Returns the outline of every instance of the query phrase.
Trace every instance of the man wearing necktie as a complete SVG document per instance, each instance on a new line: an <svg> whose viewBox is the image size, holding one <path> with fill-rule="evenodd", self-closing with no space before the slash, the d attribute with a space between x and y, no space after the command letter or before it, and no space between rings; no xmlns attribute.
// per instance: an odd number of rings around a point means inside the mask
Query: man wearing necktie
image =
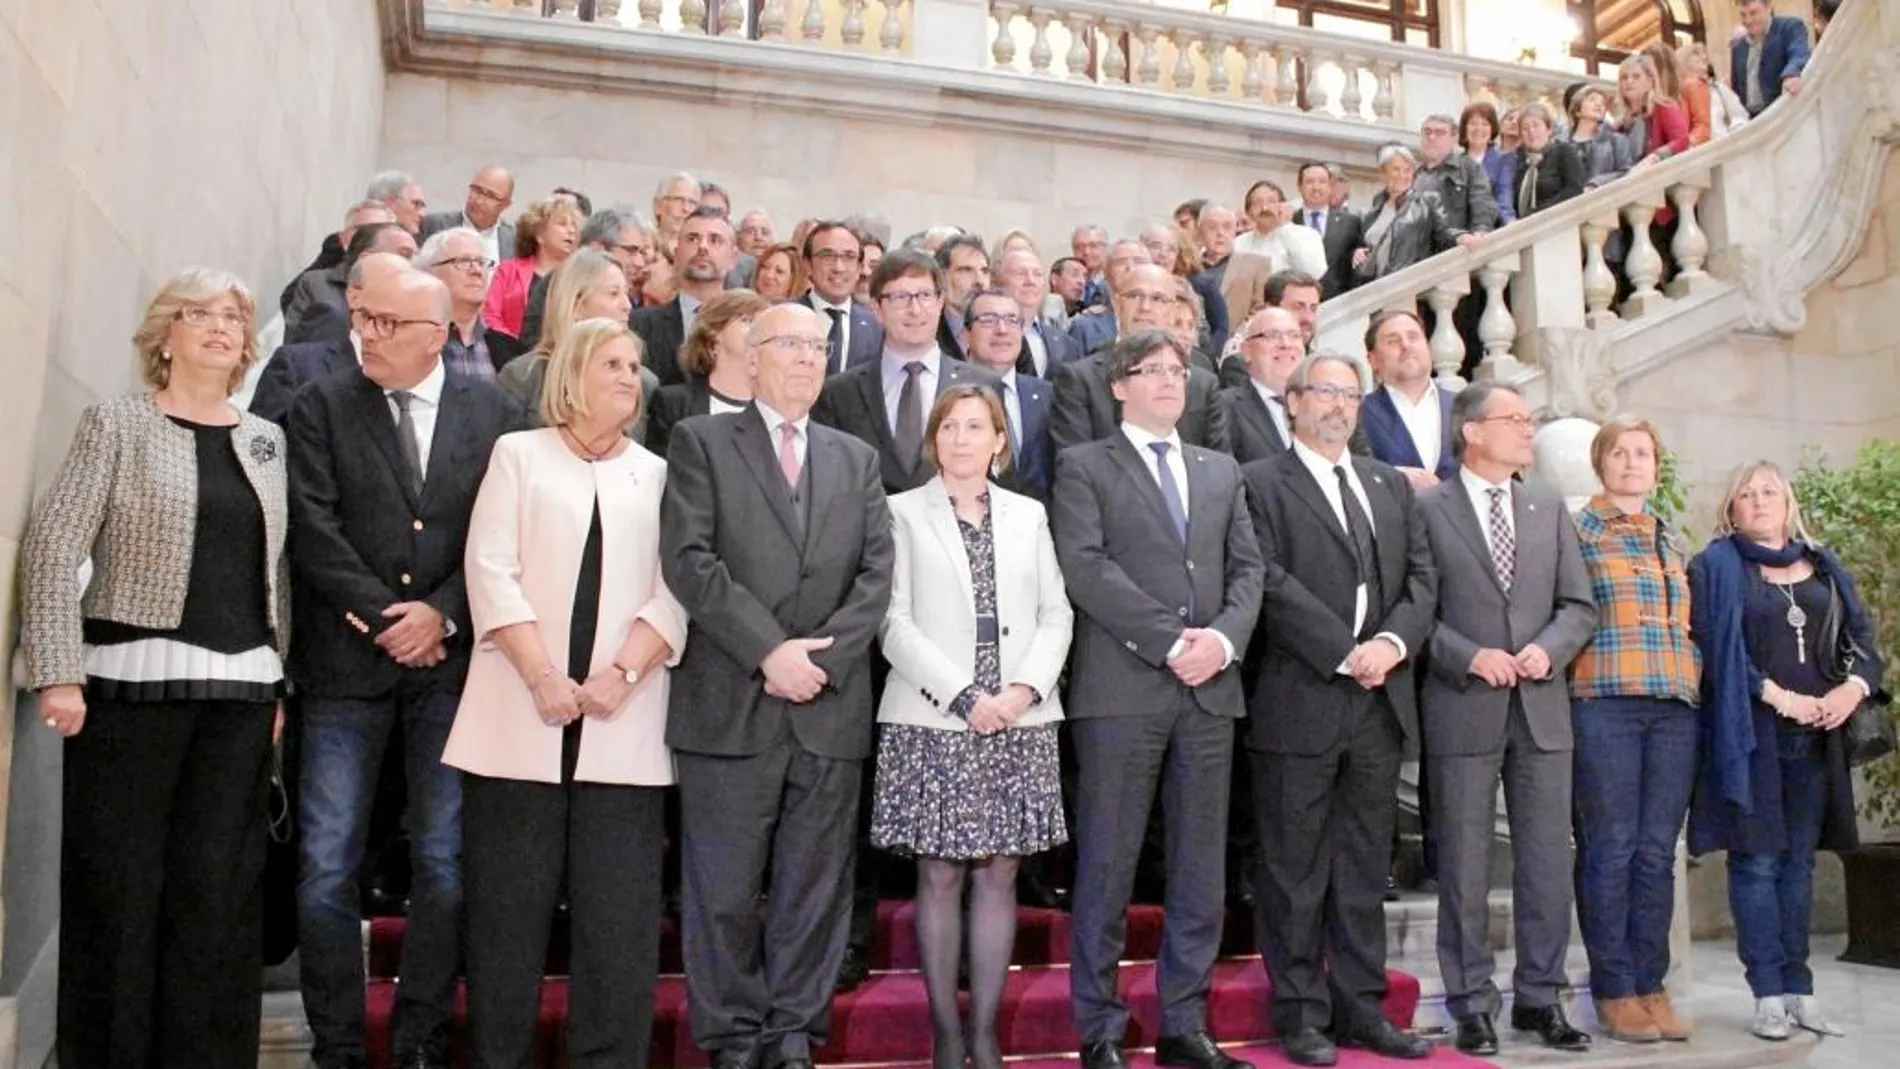
<svg viewBox="0 0 1900 1069"><path fill-rule="evenodd" d="M1494 1018L1501 1007L1492 946L1486 933L1497 794L1502 781L1509 816L1514 900L1537 908L1516 911L1513 1029L1533 1032L1550 1048L1586 1050L1591 1037L1569 1023L1557 999L1566 985L1573 894L1572 821L1573 736L1565 669L1594 633L1597 610L1574 528L1561 498L1515 477L1531 464L1535 425L1525 400L1512 386L1479 382L1460 391L1450 409L1451 442L1461 465L1457 475L1419 494L1418 501L1441 582L1420 702L1440 883L1439 960L1459 1050L1483 1057L1498 1052Z"/></svg>
<svg viewBox="0 0 1900 1069"><path fill-rule="evenodd" d="M1353 252L1363 244L1363 222L1357 214L1343 207L1333 207L1331 203L1333 184L1328 164L1310 161L1301 166L1298 176L1298 186L1302 201L1294 220L1317 232L1323 240L1328 271L1323 278L1323 297L1329 300L1351 288L1353 277L1351 262Z"/></svg>
<svg viewBox="0 0 1900 1069"><path fill-rule="evenodd" d="M1013 463L1000 481L1008 488L1046 502L1053 474L1053 450L1049 436L1052 389L1047 381L1018 369L1023 337L1030 325L1022 316L1018 302L1004 289L979 290L969 297L961 317L964 329L964 346L972 364L997 376L1008 428Z"/></svg>
<svg viewBox="0 0 1900 1069"><path fill-rule="evenodd" d="M863 256L863 245L859 235L843 222L828 219L815 225L806 237L802 251L810 281L810 290L799 300L824 315L827 332L827 375L836 375L852 367L874 361L884 344L878 318L855 299Z"/></svg>
<svg viewBox="0 0 1900 1069"><path fill-rule="evenodd" d="M1267 786L1251 796L1259 841L1257 926L1273 988L1273 1015L1289 1058L1301 1065L1334 1065L1338 1045L1363 1048L1388 1057L1423 1059L1431 1049L1424 1040L1398 1032L1384 1017L1386 942L1382 899L1397 819L1396 787L1406 743L1417 733L1416 692L1407 663L1422 649L1432 626L1436 587L1429 546L1408 482L1394 468L1349 452L1362 389L1356 365L1341 355L1321 354L1305 358L1284 384L1295 436L1291 448L1243 467L1254 523L1269 576L1251 660L1249 739L1253 783Z"/></svg>
<svg viewBox="0 0 1900 1069"><path fill-rule="evenodd" d="M1051 516L1059 559L1076 612L1069 717L1080 773L1075 809L1077 856L1072 945L1072 997L1084 1069L1123 1069L1128 1009L1116 985L1134 869L1158 784L1162 795L1167 864L1164 935L1158 977L1161 1014L1156 1063L1198 1069L1238 1069L1247 1065L1223 1054L1208 1035L1207 1002L1223 924L1224 844L1234 720L1246 714L1235 659L1249 641L1261 596L1262 570L1237 464L1226 454L1183 444L1176 427L1188 399L1188 354L1165 332L1137 329L1107 350L1107 379L1121 410L1121 427L1107 437L1071 447L1059 455Z"/></svg>
<svg viewBox="0 0 1900 1069"><path fill-rule="evenodd" d="M303 1000L314 1037L313 1063L323 1069L363 1063L364 1055L364 975L358 878L385 748L394 734L403 733L413 880L393 1026L394 1062L405 1068L447 1066L447 1027L453 1011L461 898L459 779L440 761L468 667L471 635L462 565L467 523L494 441L520 424L518 408L493 383L446 369L440 355L452 310L448 288L431 274L406 268L366 281L353 316L362 340L362 365L312 381L299 391L288 420L293 596L291 673L302 699L301 872L298 896Z"/></svg>

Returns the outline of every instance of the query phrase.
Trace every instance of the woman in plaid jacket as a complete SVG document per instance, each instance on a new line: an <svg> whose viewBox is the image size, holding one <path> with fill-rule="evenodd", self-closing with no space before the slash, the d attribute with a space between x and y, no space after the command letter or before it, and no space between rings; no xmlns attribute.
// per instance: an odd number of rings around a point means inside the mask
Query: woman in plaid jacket
<svg viewBox="0 0 1900 1069"><path fill-rule="evenodd" d="M1669 932L1674 905L1674 850L1689 807L1696 769L1699 656L1691 637L1686 555L1677 537L1646 505L1657 485L1663 449L1655 429L1645 421L1620 418L1603 425L1592 445L1592 463L1604 488L1577 517L1577 533L1599 611L1596 635L1574 662L1571 682L1576 739L1574 793L1578 850L1578 908L1600 1018L1613 1038L1629 1042L1688 1039L1690 1029L1675 1013L1661 983L1669 967Z"/></svg>

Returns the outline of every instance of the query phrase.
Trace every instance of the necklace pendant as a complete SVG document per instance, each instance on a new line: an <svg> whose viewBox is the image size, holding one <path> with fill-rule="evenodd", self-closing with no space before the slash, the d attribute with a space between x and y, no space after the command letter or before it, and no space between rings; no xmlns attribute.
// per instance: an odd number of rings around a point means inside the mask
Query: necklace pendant
<svg viewBox="0 0 1900 1069"><path fill-rule="evenodd" d="M1807 622L1807 617L1805 612L1799 605L1791 603L1786 615L1787 624L1798 631L1803 628Z"/></svg>

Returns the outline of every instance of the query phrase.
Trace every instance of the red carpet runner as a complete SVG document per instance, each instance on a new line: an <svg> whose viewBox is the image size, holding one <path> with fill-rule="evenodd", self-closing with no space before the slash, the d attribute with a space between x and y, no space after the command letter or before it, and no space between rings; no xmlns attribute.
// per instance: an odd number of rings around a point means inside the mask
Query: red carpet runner
<svg viewBox="0 0 1900 1069"><path fill-rule="evenodd" d="M859 990L835 1000L831 1042L816 1054L818 1063L898 1066L928 1062L930 1046L926 995L920 972L910 902L884 902L872 962L878 971ZM1068 970L1069 916L1059 911L1023 909L1012 972L1005 995L1001 1025L1005 1055L1023 1057L1011 1069L1072 1069L1078 1040L1072 1029ZM1252 919L1237 914L1230 916L1210 1007L1211 1032L1223 1044L1248 1044L1244 1057L1263 1066L1286 1064L1276 1049L1263 1046L1272 1034L1268 1003L1270 984L1252 947ZM1158 1014L1153 961L1161 939L1161 908L1139 905L1130 911L1122 981L1134 1018L1128 1041L1131 1047L1152 1047ZM707 1059L692 1046L686 1018L686 991L674 922L666 922L651 1065L658 1067L704 1066ZM388 1067L388 1029L403 921L385 918L371 924L368 1004L373 1064L379 1069ZM565 936L557 931L542 996L538 1066L563 1066L567 997ZM1394 971L1385 1006L1387 1017L1400 1027L1410 1026L1420 994L1417 979ZM1428 1065L1478 1067L1489 1064L1439 1048ZM1397 1064L1342 1051L1343 1069ZM1143 1056L1133 1064L1148 1069L1152 1060Z"/></svg>

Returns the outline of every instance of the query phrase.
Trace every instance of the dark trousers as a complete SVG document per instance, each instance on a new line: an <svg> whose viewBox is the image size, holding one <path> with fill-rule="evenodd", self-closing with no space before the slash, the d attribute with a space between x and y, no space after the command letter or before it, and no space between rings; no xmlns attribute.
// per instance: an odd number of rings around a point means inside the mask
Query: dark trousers
<svg viewBox="0 0 1900 1069"><path fill-rule="evenodd" d="M65 1069L247 1069L256 1065L260 1026L262 897L272 706L267 703L200 701L118 703L91 697L83 730L64 744L56 1059Z"/></svg>
<svg viewBox="0 0 1900 1069"><path fill-rule="evenodd" d="M1080 774L1075 820L1078 863L1072 922L1072 995L1077 1029L1084 1042L1123 1042L1129 1011L1118 990L1118 962L1125 945L1127 911L1148 816L1160 784L1166 852L1165 931L1157 968L1162 1035L1179 1035L1205 1029L1207 999L1224 920L1224 839L1228 802L1226 789L1234 740L1232 720L1203 712L1184 691L1175 707L1135 716L1070 720Z"/></svg>
<svg viewBox="0 0 1900 1069"><path fill-rule="evenodd" d="M1252 785L1256 774L1255 762L1239 757L1231 761L1226 855L1227 873L1230 881L1254 875L1259 859L1260 837L1257 831L1256 809L1257 799ZM1235 721L1235 754L1245 754L1247 720Z"/></svg>
<svg viewBox="0 0 1900 1069"><path fill-rule="evenodd" d="M1266 966L1272 979L1274 1023L1282 1033L1304 1027L1360 1030L1380 1020L1386 990L1386 935L1383 896L1397 820L1397 787L1404 735L1383 696L1364 692L1340 745L1322 756L1252 752L1256 822L1261 833L1257 919ZM1348 679L1334 686L1358 686Z"/></svg>
<svg viewBox="0 0 1900 1069"><path fill-rule="evenodd" d="M664 788L576 782L556 784L463 775L463 869L467 918L467 973L470 1062L473 1069L527 1069L533 1062L533 1043L551 927L565 886L571 917L571 961L567 1064L577 1069L612 1069L647 1066L659 959Z"/></svg>
<svg viewBox="0 0 1900 1069"><path fill-rule="evenodd" d="M298 893L302 996L314 1040L312 1059L320 1069L362 1061L365 1056L361 894L358 881L384 749L395 731L402 731L406 770L412 878L392 1030L397 1057L418 1049L445 1054L447 1028L454 1009L461 902L461 788L459 774L440 761L459 700L458 693L431 690L367 700L306 696L303 705L304 730L301 781L302 858Z"/></svg>
<svg viewBox="0 0 1900 1069"><path fill-rule="evenodd" d="M1730 906L1737 933L1738 950L1751 990L1757 998L1813 994L1813 978L1808 962L1814 864L1828 803L1825 739L1818 734L1784 733L1773 739L1759 739L1758 745L1777 745L1781 779L1781 806L1788 847L1779 853L1728 853Z"/></svg>
<svg viewBox="0 0 1900 1069"><path fill-rule="evenodd" d="M1675 896L1674 857L1693 789L1699 731L1695 709L1679 701L1632 697L1581 700L1572 707L1575 732L1575 820L1577 844L1577 901L1580 927L1591 964L1593 994L1600 1000L1659 993L1670 964L1669 931Z"/></svg>
<svg viewBox="0 0 1900 1069"><path fill-rule="evenodd" d="M831 998L846 942L861 761L817 757L787 738L765 753L741 758L676 753L683 827L682 933L685 969L689 978L689 1016L694 1042L704 1051L742 1057L747 1064L771 1069L790 1059L807 1059L829 1036ZM758 906L769 863L771 891L763 911Z"/></svg>
<svg viewBox="0 0 1900 1069"><path fill-rule="evenodd" d="M1494 980L1495 956L1489 940L1489 890L1498 788L1501 779L1509 817L1513 866L1513 923L1517 962L1513 975L1515 1005L1531 1008L1553 1006L1568 981L1564 966L1570 937L1575 875L1570 845L1572 830L1572 752L1538 749L1520 701L1513 693L1504 746L1487 754L1427 755L1435 806L1433 830L1438 846L1440 897L1438 956L1447 994L1447 1009L1453 1016L1499 1012L1502 998Z"/></svg>

